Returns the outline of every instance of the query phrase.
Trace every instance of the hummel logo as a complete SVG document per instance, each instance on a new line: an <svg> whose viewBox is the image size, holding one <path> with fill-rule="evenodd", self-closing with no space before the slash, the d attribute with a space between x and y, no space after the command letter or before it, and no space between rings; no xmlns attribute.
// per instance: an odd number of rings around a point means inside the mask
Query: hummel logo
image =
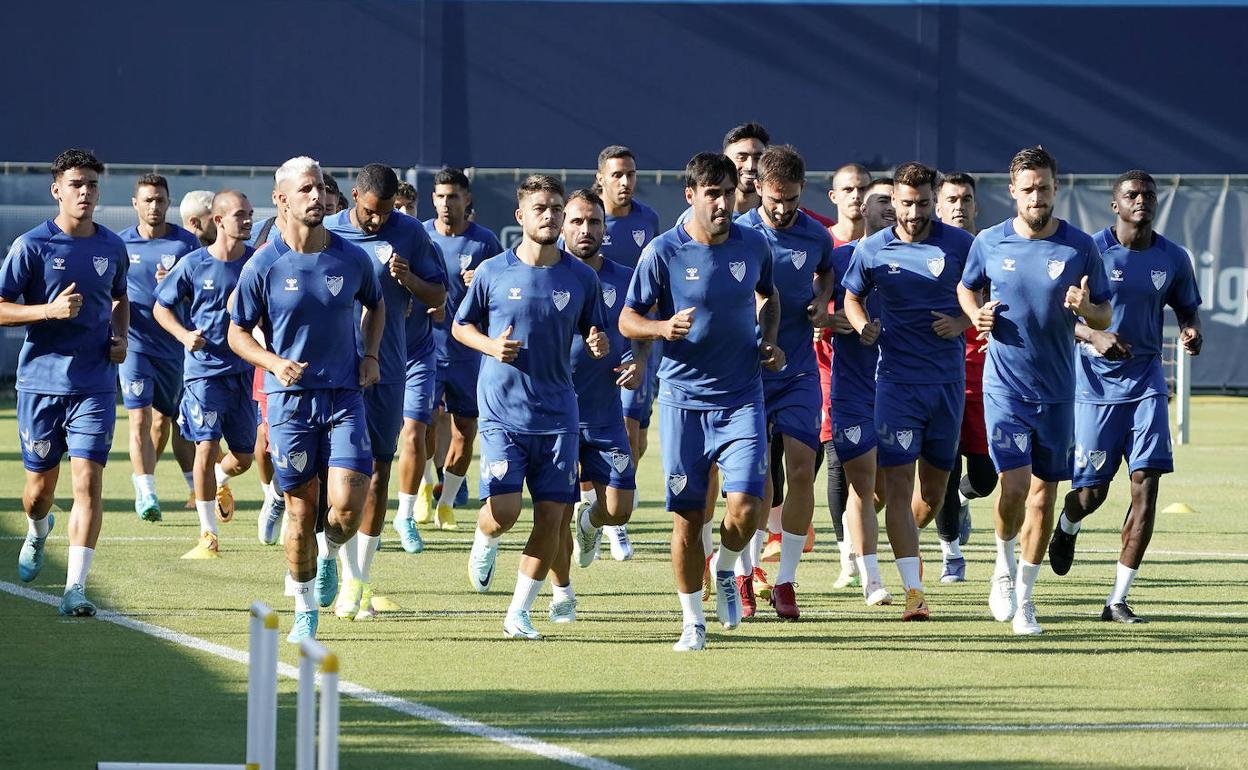
<svg viewBox="0 0 1248 770"><path fill-rule="evenodd" d="M1111 270L1110 280L1116 282L1122 282L1124 279L1124 270L1115 268Z"/></svg>
<svg viewBox="0 0 1248 770"><path fill-rule="evenodd" d="M508 300L518 300L522 299L521 294L521 289L518 287L510 287L508 294Z"/></svg>
<svg viewBox="0 0 1248 770"><path fill-rule="evenodd" d="M686 280L693 281L700 280L697 267L687 267L685 270L685 274Z"/></svg>
<svg viewBox="0 0 1248 770"><path fill-rule="evenodd" d="M53 262L52 266L54 270L59 270L63 271L67 269L66 268L65 259L60 257L53 258Z"/></svg>
<svg viewBox="0 0 1248 770"><path fill-rule="evenodd" d="M1004 258L1002 261L1002 271L1016 271L1016 260L1012 258Z"/></svg>
<svg viewBox="0 0 1248 770"><path fill-rule="evenodd" d="M141 260L141 254L137 253L129 253L129 260L131 264L140 264Z"/></svg>
<svg viewBox="0 0 1248 770"><path fill-rule="evenodd" d="M285 279L284 291L299 291L298 279L293 277Z"/></svg>
<svg viewBox="0 0 1248 770"><path fill-rule="evenodd" d="M897 262L892 262L887 265L888 270L888 274L895 275L900 273L900 264Z"/></svg>
<svg viewBox="0 0 1248 770"><path fill-rule="evenodd" d="M203 279L202 289L206 291L210 291L215 290L214 279Z"/></svg>

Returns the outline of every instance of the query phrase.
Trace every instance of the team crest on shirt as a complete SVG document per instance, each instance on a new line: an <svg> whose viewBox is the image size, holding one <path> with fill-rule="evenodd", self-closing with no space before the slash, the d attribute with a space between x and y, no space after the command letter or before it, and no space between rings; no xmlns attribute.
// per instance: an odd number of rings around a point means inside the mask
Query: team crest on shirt
<svg viewBox="0 0 1248 770"><path fill-rule="evenodd" d="M55 257L52 261L52 269L62 271L66 270L66 266L65 259L60 257Z"/></svg>
<svg viewBox="0 0 1248 770"><path fill-rule="evenodd" d="M1160 290L1166 281L1167 275L1166 271L1162 270L1151 270L1151 279L1155 289Z"/></svg>
<svg viewBox="0 0 1248 770"><path fill-rule="evenodd" d="M214 279L208 278L204 278L202 284L202 290L207 291L211 291L215 289Z"/></svg>
<svg viewBox="0 0 1248 770"><path fill-rule="evenodd" d="M1114 282L1122 282L1124 279L1124 273L1122 269L1115 268L1111 270L1110 276L1110 280Z"/></svg>
<svg viewBox="0 0 1248 770"><path fill-rule="evenodd" d="M392 245L386 242L379 242L374 247L374 252L377 259L383 263L387 262L393 255L393 249Z"/></svg>
<svg viewBox="0 0 1248 770"><path fill-rule="evenodd" d="M794 250L792 253L792 263L796 269L801 270L806 262L807 256L807 252L803 250Z"/></svg>
<svg viewBox="0 0 1248 770"><path fill-rule="evenodd" d="M643 228L643 230L632 230L632 235L635 242L639 247L643 245L645 240L646 232Z"/></svg>
<svg viewBox="0 0 1248 770"><path fill-rule="evenodd" d="M1013 443L1021 453L1027 451L1028 438L1028 434L1024 432L1012 433L1012 439Z"/></svg>
<svg viewBox="0 0 1248 770"><path fill-rule="evenodd" d="M511 287L508 292L508 300L518 300L522 299L521 293L521 289L518 287Z"/></svg>
<svg viewBox="0 0 1248 770"><path fill-rule="evenodd" d="M893 275L901 274L900 263L896 262L890 262L887 266L887 270L888 274Z"/></svg>
<svg viewBox="0 0 1248 770"><path fill-rule="evenodd" d="M858 445L861 439L861 425L853 425L844 429L843 434L844 438L850 443L854 445Z"/></svg>
<svg viewBox="0 0 1248 770"><path fill-rule="evenodd" d="M176 256L172 254L162 254L159 261L165 270L170 270L176 262Z"/></svg>
<svg viewBox="0 0 1248 770"><path fill-rule="evenodd" d="M141 396L145 388L145 381L141 380L133 380L131 381L123 381L122 385L123 393L129 392L133 397L137 397Z"/></svg>
<svg viewBox="0 0 1248 770"><path fill-rule="evenodd" d="M729 268L730 272L735 279L739 282L743 281L746 271L746 266L745 262L729 262Z"/></svg>
<svg viewBox="0 0 1248 770"><path fill-rule="evenodd" d="M909 429L895 431L897 440L903 449L909 449L913 440L913 431Z"/></svg>
<svg viewBox="0 0 1248 770"><path fill-rule="evenodd" d="M1106 459L1106 452L1103 450L1092 450L1087 453L1088 461L1096 470L1100 470L1104 466Z"/></svg>
<svg viewBox="0 0 1248 770"><path fill-rule="evenodd" d="M943 254L939 257L929 258L927 261L927 268L934 277L939 277L943 272L945 265L945 258Z"/></svg>
<svg viewBox="0 0 1248 770"><path fill-rule="evenodd" d="M344 276L326 276L326 284L329 291L332 296L337 296L343 287L344 280Z"/></svg>
<svg viewBox="0 0 1248 770"><path fill-rule="evenodd" d="M296 472L302 472L306 466L307 458L307 453L302 451L290 453L288 457L289 462Z"/></svg>
<svg viewBox="0 0 1248 770"><path fill-rule="evenodd" d="M129 253L129 260L131 265L136 265L141 263L141 254L137 253Z"/></svg>
<svg viewBox="0 0 1248 770"><path fill-rule="evenodd" d="M615 469L617 473L622 473L631 465L631 457L629 453L621 452L618 450L612 449L611 451L601 452L604 459Z"/></svg>
<svg viewBox="0 0 1248 770"><path fill-rule="evenodd" d="M613 308L615 302L617 297L617 292L615 287L611 286L604 286L602 296L604 304L609 308Z"/></svg>
<svg viewBox="0 0 1248 770"><path fill-rule="evenodd" d="M1062 273L1065 266L1064 262L1058 259L1051 259L1047 261L1047 273L1050 278L1056 280Z"/></svg>
<svg viewBox="0 0 1248 770"><path fill-rule="evenodd" d="M552 299L557 310L562 311L569 303L571 296L569 291L555 290L552 293Z"/></svg>
<svg viewBox="0 0 1248 770"><path fill-rule="evenodd" d="M685 270L686 280L692 281L700 280L698 269L697 267L686 267Z"/></svg>
<svg viewBox="0 0 1248 770"><path fill-rule="evenodd" d="M679 495L685 488L687 484L687 476L682 474L673 474L668 476L667 483L668 487L673 495Z"/></svg>
<svg viewBox="0 0 1248 770"><path fill-rule="evenodd" d="M284 288L285 291L299 291L298 279L293 277L289 278L286 278Z"/></svg>
<svg viewBox="0 0 1248 770"><path fill-rule="evenodd" d="M463 272L469 269L472 261L472 255L468 254L459 254L459 261L460 271Z"/></svg>
<svg viewBox="0 0 1248 770"><path fill-rule="evenodd" d="M502 480L507 473L508 469L508 460L502 460L492 461L487 464L488 474L496 480Z"/></svg>
<svg viewBox="0 0 1248 770"><path fill-rule="evenodd" d="M93 266L98 276L103 276L108 267L108 258L103 256L94 256L92 259Z"/></svg>
<svg viewBox="0 0 1248 770"><path fill-rule="evenodd" d="M1016 260L1013 258L1003 258L1002 263L1002 270L1011 272L1016 271Z"/></svg>

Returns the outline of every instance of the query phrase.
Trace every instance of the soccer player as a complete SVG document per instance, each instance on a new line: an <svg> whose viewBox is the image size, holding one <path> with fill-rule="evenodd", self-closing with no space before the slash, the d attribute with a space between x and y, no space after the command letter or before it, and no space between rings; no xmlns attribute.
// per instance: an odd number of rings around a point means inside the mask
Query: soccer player
<svg viewBox="0 0 1248 770"><path fill-rule="evenodd" d="M399 190L395 197L395 209L409 216L417 217L416 197L417 193L413 185L404 181L400 181L399 186Z"/></svg>
<svg viewBox="0 0 1248 770"><path fill-rule="evenodd" d="M1127 595L1152 536L1160 476L1174 470L1167 410L1167 389L1161 361L1164 306L1173 307L1180 330L1179 339L1187 355L1199 355L1203 340L1198 309L1201 301L1189 256L1178 246L1153 230L1157 199L1154 179L1144 171L1131 170L1116 178L1110 206L1116 215L1114 225L1093 236L1104 258L1114 318L1106 331L1095 330L1082 323L1076 325L1079 354L1076 369L1075 414L1075 473L1048 550L1051 567L1060 576L1070 571L1081 521L1101 506L1122 460L1126 458L1130 474L1131 503L1122 528L1122 545L1114 585L1102 611L1101 620L1123 623L1146 622L1127 604Z"/></svg>
<svg viewBox="0 0 1248 770"><path fill-rule="evenodd" d="M590 483L595 494L593 502L579 505L574 516L572 505L565 508L565 522L560 529L562 541L552 567L553 599L550 606L550 618L555 623L575 620L576 598L571 586L570 563L574 552L580 567L588 567L598 556L604 527L611 526L623 527L632 515L635 476L618 389L637 387L644 379L648 343L631 343L619 334L618 322L633 270L605 258L600 249L605 232L605 209L599 196L588 190L576 190L568 196L562 236L568 252L596 271L601 286L609 353L596 359L580 338L574 338L571 355L572 380L576 392L579 416L579 477L582 484Z"/></svg>
<svg viewBox="0 0 1248 770"><path fill-rule="evenodd" d="M282 489L291 526L286 538L287 593L295 598L295 621L288 639L293 643L316 635L318 608L332 605L338 590L336 559L338 550L356 533L365 507L373 463L361 390L379 380L378 352L385 320L385 304L368 253L323 227L325 191L320 164L308 157L296 157L285 162L275 174L280 206L288 210L283 236L260 249L245 266L235 293L228 336L231 349L251 364L266 369L267 419L277 485ZM327 555L319 560L313 538L318 506L318 469L328 465L328 499L330 508L324 527ZM357 355L355 302L362 304L363 356ZM263 328L267 347L262 347L250 333L257 325Z"/></svg>
<svg viewBox="0 0 1248 770"><path fill-rule="evenodd" d="M763 513L768 456L760 363L775 372L784 368L785 354L776 343L779 323L779 299L773 282L771 251L761 233L732 223L739 183L735 164L719 153L698 153L687 164L685 194L692 211L688 220L656 238L643 254L620 317L620 331L632 340L664 340L659 393L662 453L667 490L667 509L673 513L672 559L683 619L682 635L672 649L679 651L702 650L706 642L700 589L705 566L702 539L711 467L718 464L727 498L727 512L720 530L720 548L713 568L718 619L727 630L738 626L742 614L734 570L736 561L752 541L756 522ZM645 317L657 308L657 318Z"/></svg>
<svg viewBox="0 0 1248 770"><path fill-rule="evenodd" d="M868 314L864 300L872 289L879 294L881 328L874 417L878 441L878 462L885 481L885 517L889 540L907 597L902 621L929 619L920 573L919 526L925 526L943 503L947 478L956 461L964 395L963 333L971 324L959 305L957 288L973 237L933 219L937 171L918 162L907 162L896 169L892 198L897 224L858 242L844 280L846 318L860 335L876 320ZM919 492L915 497L916 462Z"/></svg>
<svg viewBox="0 0 1248 770"><path fill-rule="evenodd" d="M184 194L179 206L179 212L183 228L194 234L202 246L209 246L216 239L216 232L212 207L214 199L214 192L207 190L192 190Z"/></svg>
<svg viewBox="0 0 1248 770"><path fill-rule="evenodd" d="M232 351L228 344L228 299L235 288L243 268L255 251L244 244L252 225L252 208L244 193L230 189L216 195L211 209L216 237L212 244L190 252L174 266L157 287L153 316L163 329L185 348L184 374L185 384L180 404L179 430L195 447L194 478L195 504L200 524L200 542L182 558L217 558L219 551L217 520L224 518L223 508L234 505L227 485L230 478L244 473L252 464L258 419L250 397L254 368ZM218 460L221 438L225 438L230 451ZM188 327L177 309L189 305Z"/></svg>
<svg viewBox="0 0 1248 770"><path fill-rule="evenodd" d="M821 399L817 366L811 341L816 329L829 324L827 309L835 286L832 280L832 241L825 228L798 209L805 182L805 162L790 145L770 146L760 157L756 187L762 205L738 219L737 223L763 234L771 252L773 278L780 302L780 326L776 340L788 363L782 372L763 371L762 376L769 442L783 443L787 489L783 502L780 568L769 599L778 616L784 619L797 619L800 614L795 595L796 573L814 511L814 482L816 455L821 447L819 436ZM752 564L748 574L737 569L737 586L741 597L743 617L752 615L755 602ZM764 499L771 500L770 489ZM763 520L755 523L761 529Z"/></svg>
<svg viewBox="0 0 1248 770"><path fill-rule="evenodd" d="M603 149L598 156L596 182L602 192L601 199L606 211L605 232L601 250L604 257L631 270L635 268L643 249L659 232L659 219L655 211L634 197L637 184L637 169L635 157L629 148L621 145L612 145ZM646 451L656 380L654 375L661 353L656 346L648 346L651 358L645 365L651 373L640 387L620 391L634 465L639 464ZM610 525L605 529L613 558L620 561L632 558L633 551L626 527ZM582 509L600 501L592 487L581 489ZM622 307L623 291L620 296Z"/></svg>
<svg viewBox="0 0 1248 770"><path fill-rule="evenodd" d="M432 195L435 217L424 223L425 231L441 253L447 282L446 305L447 320L434 327L437 356L437 381L434 404L443 404L450 417L450 439L443 465L443 485L434 513L438 522L455 524L454 509L461 492L467 488L466 477L472 457L479 413L477 402L477 378L482 359L478 352L465 346L453 337L450 325L467 291L476 269L486 260L504 251L495 234L486 228L467 219L467 208L472 202L470 181L461 169L443 168L435 177ZM400 503L410 510L417 498L411 497ZM430 512L426 506L422 511L427 521Z"/></svg>
<svg viewBox="0 0 1248 770"><path fill-rule="evenodd" d="M69 453L73 501L68 527L69 545L65 591L58 610L61 615L92 616L96 610L84 590L102 523L102 476L111 446L115 420L116 364L125 358L129 309L125 280L129 264L125 245L117 235L93 222L103 165L88 151L68 148L53 161L51 194L59 206L56 216L15 239L0 269L0 326L27 326L17 368L17 418L25 477L22 502L29 530L18 556L18 574L23 583L35 580L45 563L47 538L55 522L51 513L63 454Z"/></svg>
<svg viewBox="0 0 1248 770"><path fill-rule="evenodd" d="M1057 483L1071 478L1074 423L1074 332L1077 315L1093 329L1106 329L1111 319L1110 295L1100 253L1092 238L1052 214L1057 191L1057 162L1039 146L1021 149L1011 161L1009 190L1015 201L1017 215L976 235L958 291L961 306L989 342L983 384L986 428L990 453L1000 479L994 512L997 552L989 604L996 621L1012 621L1015 634L1041 634L1032 595L1052 526ZM990 299L981 305L976 292L990 284ZM1021 559L1016 562L1014 548L1021 535Z"/></svg>
<svg viewBox="0 0 1248 770"><path fill-rule="evenodd" d="M407 340L408 308L424 317L426 308L442 306L446 292L442 264L419 221L393 209L399 178L389 166L373 162L360 169L351 192L353 207L326 219L327 230L371 253L370 263L385 300L385 323L378 354L379 380L364 390L363 397L373 461L372 477L359 531L340 553L344 571L344 586L335 609L337 616L350 619L372 618L371 566L386 514L391 469L404 419L404 394L407 377ZM431 414L423 412L418 439L423 450L425 429ZM366 355L366 340L361 336L356 344L359 355ZM403 545L406 551L409 544L404 537Z"/></svg>
<svg viewBox="0 0 1248 770"><path fill-rule="evenodd" d="M966 378L965 403L959 441L960 455L950 476L944 504L936 515L936 524L942 551L942 583L964 582L966 561L960 549L969 538L971 530L970 500L988 496L996 488L997 476L988 452L983 410L982 379L985 356L985 344L978 339L979 331L972 327L967 329L965 345ZM973 235L978 233L976 222L975 178L965 173L955 173L943 177L940 183L936 207L937 215L944 224L964 230ZM966 474L962 474L961 457L966 457Z"/></svg>
<svg viewBox="0 0 1248 770"><path fill-rule="evenodd" d="M828 197L836 208L837 214L836 224L828 228L836 247L863 238L865 229L863 210L867 193L867 188L871 181L871 175L865 167L857 163L849 163L842 166L834 172Z"/></svg>
<svg viewBox="0 0 1248 770"><path fill-rule="evenodd" d="M831 438L823 444L830 474L841 468L844 492L835 499L829 484L829 510L834 522L841 519L845 538L838 537L842 566L834 587L842 588L861 583L866 606L891 605L892 597L884 586L878 567L878 531L876 499L884 497L878 490L877 457L878 439L875 422L876 374L879 355L880 311L878 294L872 291L866 295L865 309L872 320L860 336L846 318L843 280L847 273L858 241L852 241L835 249L833 253L837 289L834 300L839 309L834 315L827 427ZM880 177L869 182L864 207L864 238L897 225L892 201L893 181L891 177ZM847 560L854 565L852 570L846 566ZM857 556L851 556L851 542Z"/></svg>
<svg viewBox="0 0 1248 770"><path fill-rule="evenodd" d="M183 256L201 247L199 239L188 231L165 220L170 201L167 181L162 175L146 174L136 180L132 201L139 223L119 233L129 253L128 290L131 309L127 357L119 369L123 401L128 412L129 452L132 466L136 513L142 520L156 522L162 518L154 477L157 461L172 437L173 451L192 494L195 446L172 429L178 413L183 381L183 347L154 320L153 313L157 285ZM222 522L233 516L233 500L222 500ZM185 310L178 310L185 321Z"/></svg>
<svg viewBox="0 0 1248 770"><path fill-rule="evenodd" d="M523 230L523 241L516 247L486 261L476 269L469 290L457 312L453 333L458 341L484 355L479 378L481 497L486 501L480 513L469 560L469 579L476 591L487 592L493 580L499 540L515 523L521 511L523 485L527 482L534 509L534 526L521 558L514 594L502 628L508 638L541 639L530 619L530 610L560 544L560 522L566 530L565 507L577 500L578 408L572 381L570 352L574 334L583 337L591 356L599 359L608 353L601 288L594 270L556 247L564 217L564 190L558 179L532 174L518 187L516 220Z"/></svg>

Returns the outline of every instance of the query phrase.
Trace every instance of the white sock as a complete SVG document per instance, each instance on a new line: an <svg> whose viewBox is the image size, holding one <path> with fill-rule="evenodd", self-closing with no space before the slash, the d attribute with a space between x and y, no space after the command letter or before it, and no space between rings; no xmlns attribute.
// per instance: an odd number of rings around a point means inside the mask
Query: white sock
<svg viewBox="0 0 1248 770"><path fill-rule="evenodd" d="M318 610L313 600L315 579L304 582L297 581L288 573L285 580L285 592L287 596L292 596L295 601L295 608L297 612L308 612Z"/></svg>
<svg viewBox="0 0 1248 770"><path fill-rule="evenodd" d="M483 547L496 545L501 541L501 537L492 537L485 534L479 528L475 530L474 539L474 545Z"/></svg>
<svg viewBox="0 0 1248 770"><path fill-rule="evenodd" d="M230 475L226 473L222 467L221 463L216 463L214 466L214 471L216 482L219 487L226 485L230 479Z"/></svg>
<svg viewBox="0 0 1248 770"><path fill-rule="evenodd" d="M416 495L408 494L400 492L398 495L398 508L396 516L396 520L411 519L416 501Z"/></svg>
<svg viewBox="0 0 1248 770"><path fill-rule="evenodd" d="M88 574L95 549L89 547L70 545L68 551L68 559L66 583L66 590L76 584L85 587Z"/></svg>
<svg viewBox="0 0 1248 770"><path fill-rule="evenodd" d="M842 513L842 530L846 544L846 546L852 555L854 552L854 544L850 528L848 522L848 517L847 513Z"/></svg>
<svg viewBox="0 0 1248 770"><path fill-rule="evenodd" d="M882 585L882 580L879 571L877 554L857 555L856 560L858 565L860 574L866 577L864 581L866 585Z"/></svg>
<svg viewBox="0 0 1248 770"><path fill-rule="evenodd" d="M1018 563L1016 581L1017 601L1019 605L1031 600L1040 569L1040 565L1031 563L1020 559Z"/></svg>
<svg viewBox="0 0 1248 770"><path fill-rule="evenodd" d="M552 579L552 586L553 600L557 602L569 600L575 600L575 596L572 585L562 586L555 584Z"/></svg>
<svg viewBox="0 0 1248 770"><path fill-rule="evenodd" d="M577 525L581 531L587 534L593 534L597 528L592 524L592 512L594 508L593 503L590 506L583 509L581 516L577 519Z"/></svg>
<svg viewBox="0 0 1248 770"><path fill-rule="evenodd" d="M704 556L711 555L714 547L713 542L713 528L714 524L713 520L705 523L702 532L702 540Z"/></svg>
<svg viewBox="0 0 1248 770"><path fill-rule="evenodd" d="M778 505L772 507L769 512L767 524L767 532L774 534L782 534L782 506Z"/></svg>
<svg viewBox="0 0 1248 770"><path fill-rule="evenodd" d="M369 535L359 532L355 537L357 554L356 559L358 567L359 580L364 583L369 583L372 562L377 550L377 542L381 537Z"/></svg>
<svg viewBox="0 0 1248 770"><path fill-rule="evenodd" d="M738 576L745 577L752 576L753 570L752 549L750 544L747 544L746 548L743 550L734 567L734 574Z"/></svg>
<svg viewBox="0 0 1248 770"><path fill-rule="evenodd" d="M691 593L682 593L678 592L678 596L682 609L683 623L688 624L705 625L705 619L700 591L695 591Z"/></svg>
<svg viewBox="0 0 1248 770"><path fill-rule="evenodd" d="M751 563L753 567L761 564L761 553L768 537L768 531L765 529L760 529L755 532L753 539L753 547L751 555Z"/></svg>
<svg viewBox="0 0 1248 770"><path fill-rule="evenodd" d="M51 522L46 514L42 519L36 520L28 518L28 531L30 535L42 538L47 536L51 528Z"/></svg>
<svg viewBox="0 0 1248 770"><path fill-rule="evenodd" d="M460 489L465 481L465 477L444 469L443 489L438 504L451 506Z"/></svg>
<svg viewBox="0 0 1248 770"><path fill-rule="evenodd" d="M545 580L536 580L518 572L515 590L508 611L509 615L530 610Z"/></svg>
<svg viewBox="0 0 1248 770"><path fill-rule="evenodd" d="M795 582L796 572L806 540L806 534L794 534L786 531L781 534L781 551L779 571L776 580L776 585Z"/></svg>
<svg viewBox="0 0 1248 770"><path fill-rule="evenodd" d="M907 591L913 589L923 590L923 586L919 576L920 568L920 558L916 556L914 557L901 557L895 559L896 567L900 575L903 587Z"/></svg>
<svg viewBox="0 0 1248 770"><path fill-rule="evenodd" d="M712 576L717 577L722 573L728 573L735 574L736 566L741 560L742 552L729 549L720 542L721 544L711 565Z"/></svg>
<svg viewBox="0 0 1248 770"><path fill-rule="evenodd" d="M336 558L342 545L329 539L325 531L316 533L316 539L318 547L318 558L324 558L329 559Z"/></svg>
<svg viewBox="0 0 1248 770"><path fill-rule="evenodd" d="M965 505L970 502L970 499L965 496L959 487L957 494L960 506Z"/></svg>
<svg viewBox="0 0 1248 770"><path fill-rule="evenodd" d="M341 577L344 584L352 580L361 580L358 557L359 542L358 544L358 533L339 549L337 554L341 567Z"/></svg>
<svg viewBox="0 0 1248 770"><path fill-rule="evenodd" d="M204 501L196 500L195 505L199 520L201 532L210 532L214 534L218 532L215 512L216 510L216 501Z"/></svg>
<svg viewBox="0 0 1248 770"><path fill-rule="evenodd" d="M994 533L994 538L996 543L997 553L994 575L1007 574L1014 574L1017 570L1017 564L1014 550L1018 540L1017 536L1008 540L1004 540L998 535Z"/></svg>
<svg viewBox="0 0 1248 770"><path fill-rule="evenodd" d="M1077 535L1081 527L1081 522L1072 522L1067 516L1066 512L1063 510L1060 515L1058 520L1058 524L1061 528L1063 532L1069 535Z"/></svg>
<svg viewBox="0 0 1248 770"><path fill-rule="evenodd" d="M193 471L187 471L182 474L189 491L194 492L194 476ZM154 492L154 479L153 481L153 494Z"/></svg>
<svg viewBox="0 0 1248 770"><path fill-rule="evenodd" d="M1116 578L1114 588L1107 602L1107 606L1110 605L1125 602L1130 588L1133 581L1138 572L1138 569L1133 569L1118 562L1116 565Z"/></svg>
<svg viewBox="0 0 1248 770"><path fill-rule="evenodd" d="M960 546L959 540L955 539L951 541L939 540L943 556L946 561L957 558L963 558Z"/></svg>
<svg viewBox="0 0 1248 770"><path fill-rule="evenodd" d="M597 497L596 490L592 487L588 489L580 491L580 498L581 502L593 504L597 501Z"/></svg>
<svg viewBox="0 0 1248 770"><path fill-rule="evenodd" d="M272 480L270 483L266 484L263 483L260 485L265 502L269 503L276 499L278 494L275 490Z"/></svg>
<svg viewBox="0 0 1248 770"><path fill-rule="evenodd" d="M155 495L155 482L154 475L148 474L135 475L134 479L136 488L140 494L150 494ZM192 480L192 489L193 487L193 478Z"/></svg>
<svg viewBox="0 0 1248 770"><path fill-rule="evenodd" d="M839 552L840 564L843 570L848 570L852 561L851 545L847 538L837 542L837 547Z"/></svg>
<svg viewBox="0 0 1248 770"><path fill-rule="evenodd" d="M437 479L432 460L427 460L424 466L423 473L423 481L431 487L437 483Z"/></svg>

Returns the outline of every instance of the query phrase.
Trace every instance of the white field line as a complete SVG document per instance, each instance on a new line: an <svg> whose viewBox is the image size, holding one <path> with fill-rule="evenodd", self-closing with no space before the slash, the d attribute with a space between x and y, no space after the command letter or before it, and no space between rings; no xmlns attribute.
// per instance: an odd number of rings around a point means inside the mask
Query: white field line
<svg viewBox="0 0 1248 770"><path fill-rule="evenodd" d="M852 734L856 733L917 734L942 733L1043 733L1051 732L1196 731L1248 730L1248 722L1142 722L1096 724L1080 723L976 724L824 724L802 725L680 725L641 727L568 728L548 727L533 727L526 732L539 735L566 736L704 735L823 733Z"/></svg>
<svg viewBox="0 0 1248 770"><path fill-rule="evenodd" d="M512 749L540 756L567 765L588 770L627 770L624 766L490 725L427 705L406 700L347 681L339 681L339 691L344 695L409 716L437 723L451 730L492 741ZM247 665L248 653L129 617L113 611L102 610L97 613L96 618L176 645ZM11 595L55 607L59 605L61 598L0 580L0 590ZM298 669L288 664L279 663L278 670L282 676L298 680Z"/></svg>

